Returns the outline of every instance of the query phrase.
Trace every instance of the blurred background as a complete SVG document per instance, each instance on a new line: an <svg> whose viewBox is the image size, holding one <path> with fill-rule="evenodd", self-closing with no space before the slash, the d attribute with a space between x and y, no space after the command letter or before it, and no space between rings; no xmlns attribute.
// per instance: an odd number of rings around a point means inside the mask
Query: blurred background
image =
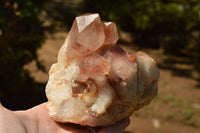
<svg viewBox="0 0 200 133"><path fill-rule="evenodd" d="M103 21L112 21L117 24L120 38L118 42L127 52L142 50L147 53L157 61L160 71L159 91L157 97L146 107L134 113L131 119L131 124L123 133L196 133L200 131L200 0L100 0L6 0L1 0L0 3L0 93L0 100L4 106L12 110L27 109L46 101L45 92L45 86L48 79L48 71L51 64L56 62L57 54L66 37L74 19L78 15L85 13L99 13Z"/></svg>

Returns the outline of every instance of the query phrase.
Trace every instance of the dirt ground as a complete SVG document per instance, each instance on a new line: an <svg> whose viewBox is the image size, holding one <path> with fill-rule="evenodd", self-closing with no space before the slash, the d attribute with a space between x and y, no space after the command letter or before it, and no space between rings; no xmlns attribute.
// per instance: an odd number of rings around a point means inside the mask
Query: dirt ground
<svg viewBox="0 0 200 133"><path fill-rule="evenodd" d="M143 49L131 46L121 45L125 50L131 52L131 51L142 50L150 55L157 61L160 68L160 79L158 84L159 88L158 96L147 106L136 112L131 116L131 123L129 127L123 133L200 133L200 90L199 83L196 77L200 76L193 68L193 64L179 64L175 62L171 64L176 66L182 70L189 70L189 73L192 73L193 77L177 75L175 69L169 69L170 67L166 68L164 63L165 63L164 57L159 50ZM64 32L60 32L52 35L48 35L44 45L38 50L39 58L43 63L48 71L51 65L56 62L57 56L58 51L65 39L68 34ZM46 83L48 79L48 74L40 71L36 69L34 61L24 68L31 70L31 74L37 82L42 83ZM182 73L182 71L179 72Z"/></svg>

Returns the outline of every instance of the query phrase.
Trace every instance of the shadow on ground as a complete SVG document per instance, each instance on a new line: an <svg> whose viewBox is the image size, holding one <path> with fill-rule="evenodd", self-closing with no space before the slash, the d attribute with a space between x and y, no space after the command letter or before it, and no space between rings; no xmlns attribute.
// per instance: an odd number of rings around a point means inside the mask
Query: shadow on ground
<svg viewBox="0 0 200 133"><path fill-rule="evenodd" d="M199 60L200 58L200 54L198 53L184 53L186 54L178 55L163 55L163 59L159 63L159 68L164 69L166 69L171 70L173 75L178 76L185 77L196 80L197 82L197 83L196 87L200 87L200 64Z"/></svg>

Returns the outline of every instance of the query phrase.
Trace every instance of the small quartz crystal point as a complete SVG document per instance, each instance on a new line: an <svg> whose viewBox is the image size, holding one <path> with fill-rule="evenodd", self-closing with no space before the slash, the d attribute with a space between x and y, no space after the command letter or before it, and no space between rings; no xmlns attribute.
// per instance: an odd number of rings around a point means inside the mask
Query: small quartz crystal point
<svg viewBox="0 0 200 133"><path fill-rule="evenodd" d="M118 45L116 45L118 38L117 28L114 22L105 22L101 21L99 14L87 14L76 17L68 36L65 41L58 54L58 58L57 63L53 64L50 69L49 74L50 75L49 80L46 86L46 93L48 100L47 107L49 111L49 115L56 121L65 123L68 122L92 127L99 126L107 126L117 122L132 114L133 112L150 103L157 93L158 88L157 85L159 77L159 71L155 61L145 53L141 52L131 53L127 53Z"/></svg>

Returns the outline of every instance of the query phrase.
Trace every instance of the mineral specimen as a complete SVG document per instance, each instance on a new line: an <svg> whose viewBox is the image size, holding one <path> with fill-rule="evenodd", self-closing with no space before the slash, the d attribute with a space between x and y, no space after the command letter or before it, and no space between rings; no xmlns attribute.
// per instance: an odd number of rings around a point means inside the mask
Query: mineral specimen
<svg viewBox="0 0 200 133"><path fill-rule="evenodd" d="M159 71L155 61L143 52L138 52L130 54L126 53L119 45L115 45L118 39L118 35L116 25L112 22L102 22L98 14L86 14L75 18L72 27L64 44L59 51L57 63L52 65L49 72L50 77L46 87L46 93L48 100L48 104L49 114L55 121L76 123L77 124L91 126L105 126L113 124L132 114L133 111L137 110L150 102L157 93L157 84L159 77Z"/></svg>

